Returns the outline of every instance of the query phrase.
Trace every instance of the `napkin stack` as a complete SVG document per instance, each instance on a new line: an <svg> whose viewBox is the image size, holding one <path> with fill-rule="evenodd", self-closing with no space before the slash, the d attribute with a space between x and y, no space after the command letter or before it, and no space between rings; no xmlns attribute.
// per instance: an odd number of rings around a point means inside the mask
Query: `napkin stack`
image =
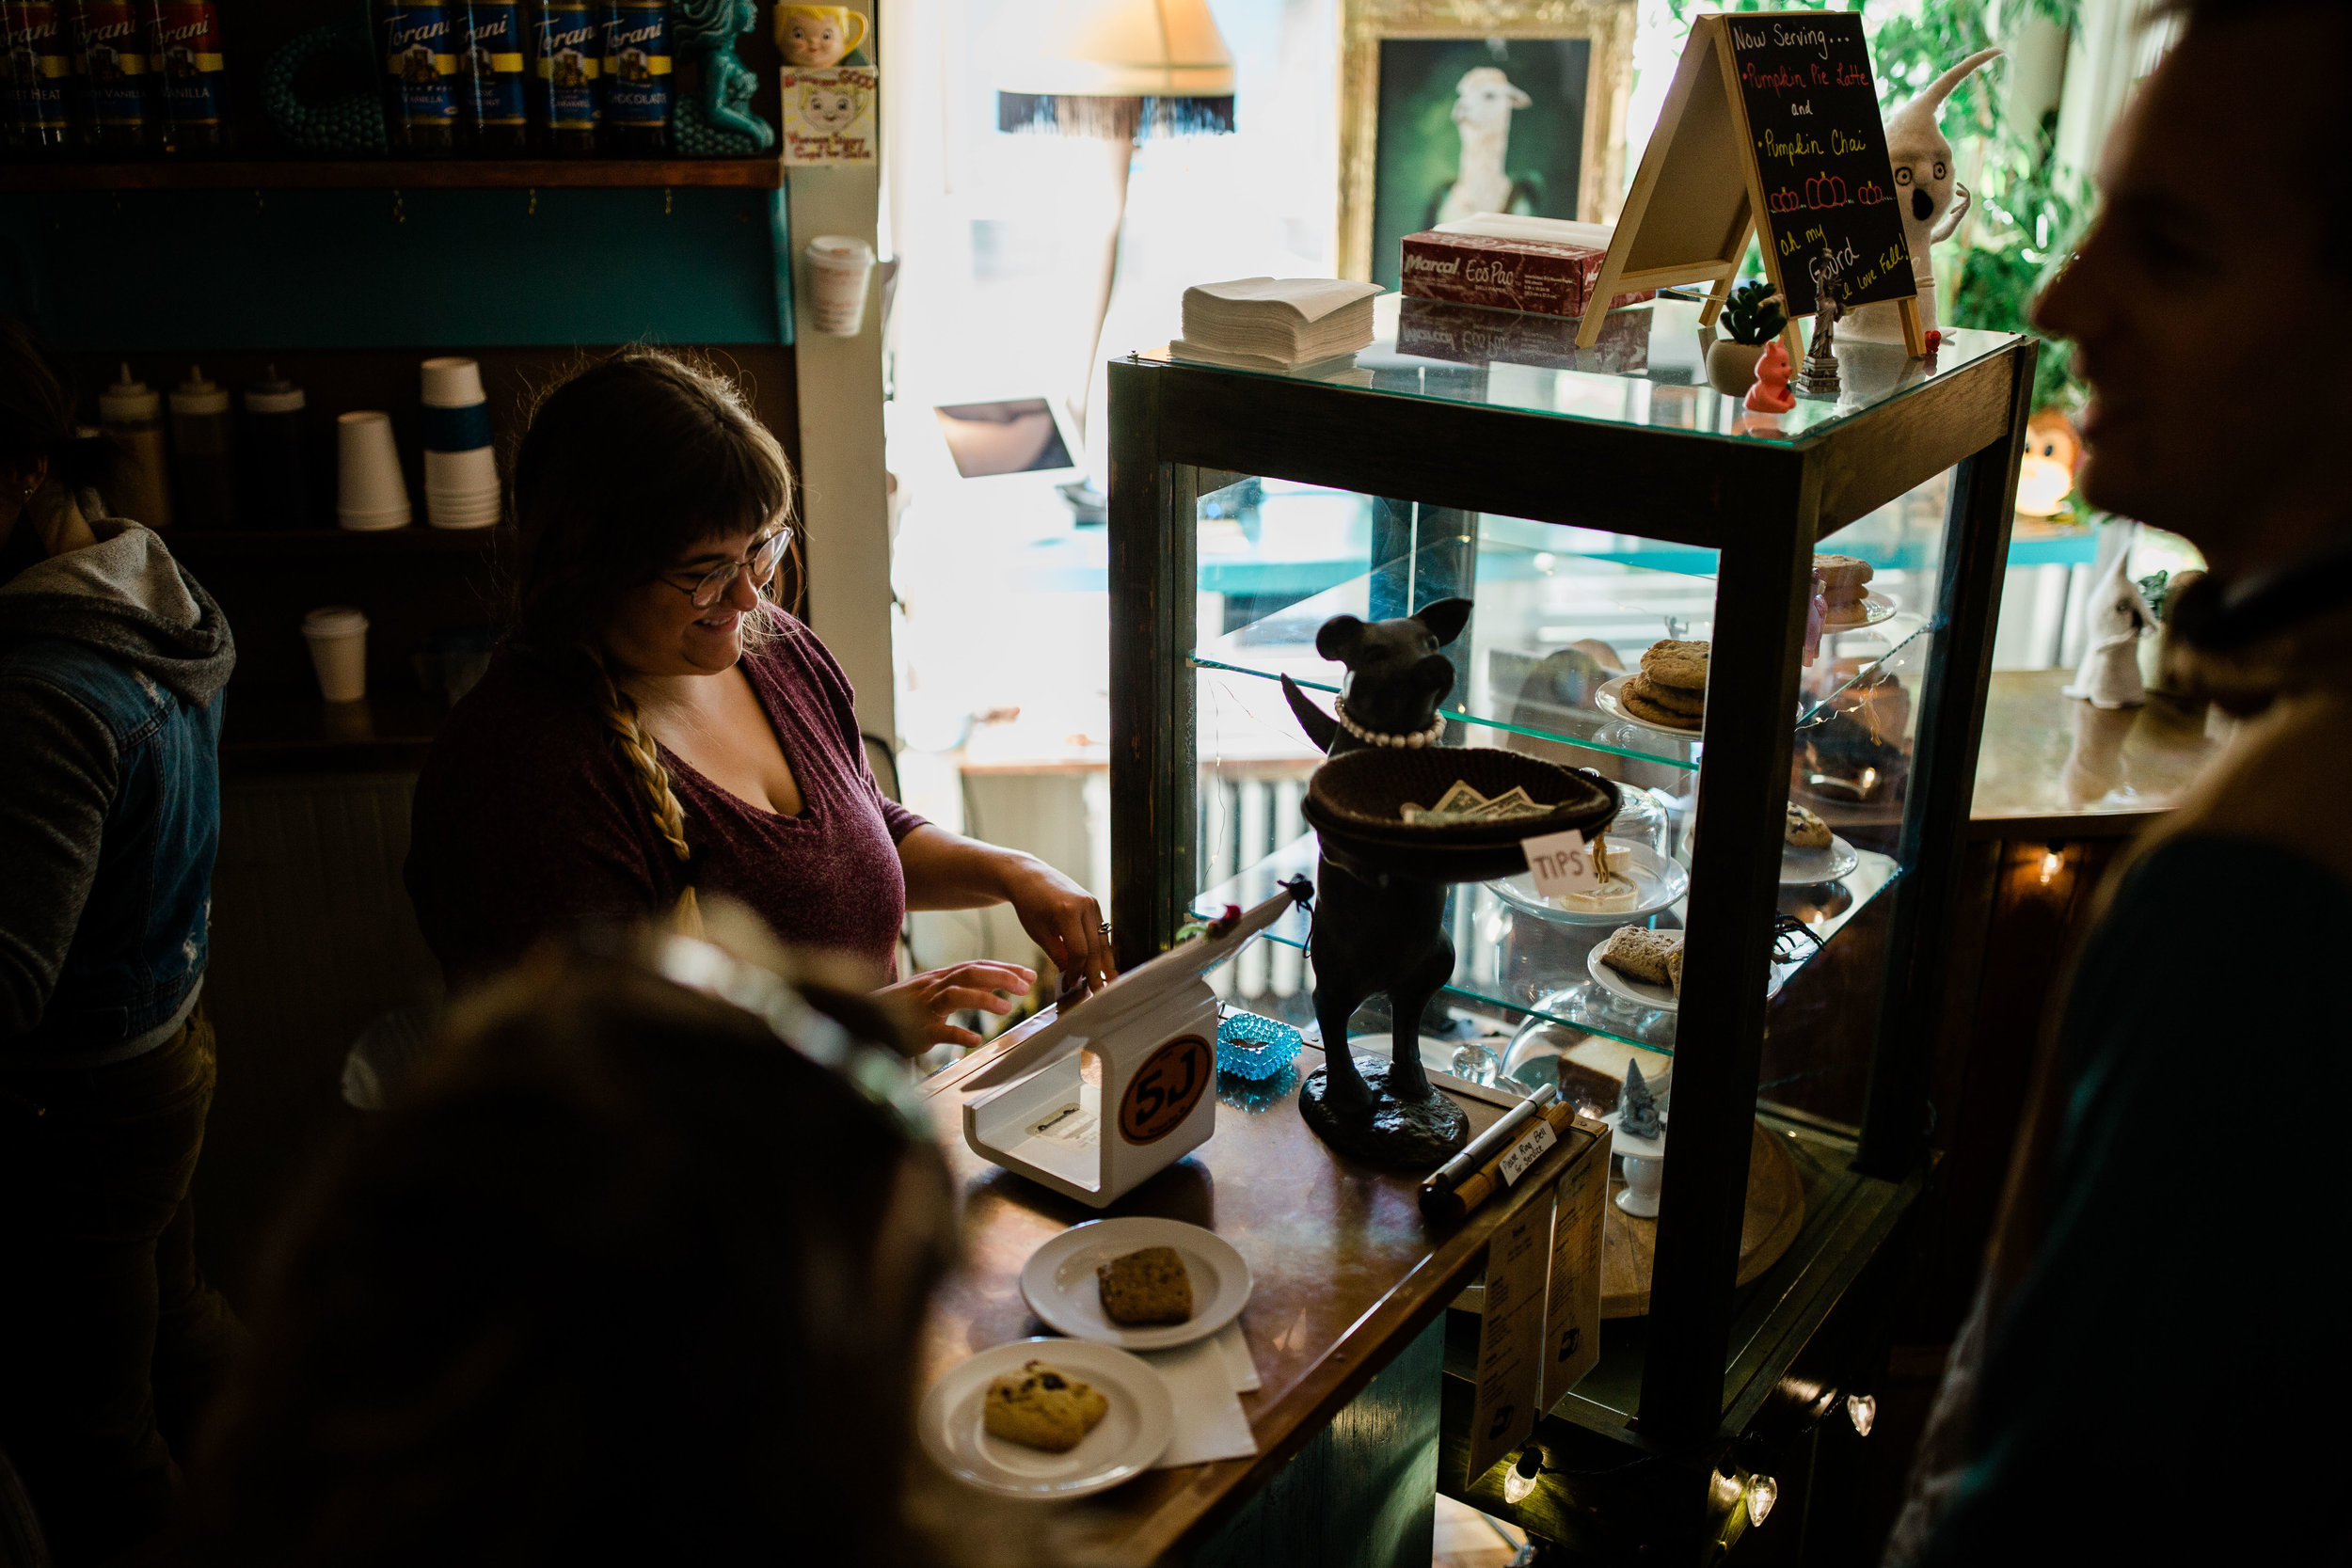
<svg viewBox="0 0 2352 1568"><path fill-rule="evenodd" d="M1259 1449L1238 1397L1262 1386L1241 1323L1236 1320L1216 1335L1175 1349L1137 1353L1163 1378L1175 1406L1176 1430L1168 1447L1153 1467L1171 1468L1222 1460L1254 1457Z"/></svg>
<svg viewBox="0 0 2352 1568"><path fill-rule="evenodd" d="M1176 357L1254 370L1291 371L1344 357L1372 343L1374 298L1382 291L1373 284L1330 279L1255 277L1188 287L1183 300L1184 337L1169 345Z"/></svg>

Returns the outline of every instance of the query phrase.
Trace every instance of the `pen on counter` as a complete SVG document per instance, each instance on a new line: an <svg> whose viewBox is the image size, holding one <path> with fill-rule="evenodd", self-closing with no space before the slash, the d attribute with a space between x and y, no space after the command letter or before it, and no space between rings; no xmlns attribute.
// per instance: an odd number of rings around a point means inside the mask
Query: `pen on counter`
<svg viewBox="0 0 2352 1568"><path fill-rule="evenodd" d="M1546 1085L1537 1088L1423 1181L1420 1200L1424 1212L1433 1212L1432 1204L1443 1206L1448 1199L1487 1164L1508 1150L1540 1113L1557 1099L1557 1085Z"/></svg>
<svg viewBox="0 0 2352 1568"><path fill-rule="evenodd" d="M1503 1170L1504 1164L1534 1130L1531 1124L1539 1119L1549 1127L1556 1142L1575 1126L1578 1113L1573 1105L1554 1100L1520 1125L1510 1145L1498 1150L1476 1170L1449 1189L1438 1190L1425 1183L1422 1193L1421 1206L1425 1216L1435 1220L1456 1221L1469 1215L1506 1184Z"/></svg>

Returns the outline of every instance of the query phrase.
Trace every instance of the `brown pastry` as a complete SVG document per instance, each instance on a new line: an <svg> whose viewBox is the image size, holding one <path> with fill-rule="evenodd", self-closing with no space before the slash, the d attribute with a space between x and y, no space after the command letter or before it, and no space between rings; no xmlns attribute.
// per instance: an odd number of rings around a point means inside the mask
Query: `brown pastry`
<svg viewBox="0 0 2352 1568"><path fill-rule="evenodd" d="M1860 558L1840 554L1817 554L1813 559L1813 569L1820 578L1826 598L1833 602L1859 600L1865 591L1864 586L1874 577L1874 567Z"/></svg>
<svg viewBox="0 0 2352 1568"><path fill-rule="evenodd" d="M1643 674L1655 684L1703 695L1706 689L1710 643L1704 640L1661 640L1643 654L1640 663Z"/></svg>
<svg viewBox="0 0 2352 1568"><path fill-rule="evenodd" d="M1114 1323L1125 1325L1184 1323L1194 1314L1191 1282L1180 1254L1170 1246L1151 1246L1126 1254L1097 1266L1098 1291L1106 1316Z"/></svg>
<svg viewBox="0 0 2352 1568"><path fill-rule="evenodd" d="M1018 1372L1001 1374L991 1383L983 1401L983 1427L989 1433L1044 1451L1064 1452L1077 1446L1107 1412L1107 1401L1103 1394L1042 1360L1027 1361Z"/></svg>
<svg viewBox="0 0 2352 1568"><path fill-rule="evenodd" d="M1703 694L1657 684L1645 675L1636 674L1628 683L1628 687L1657 705L1694 719L1703 715L1705 705Z"/></svg>
<svg viewBox="0 0 2352 1568"><path fill-rule="evenodd" d="M1619 700L1628 711L1636 717L1657 725L1696 733L1702 730L1703 726L1700 717L1678 713L1663 706L1636 689L1633 681L1619 689Z"/></svg>
<svg viewBox="0 0 2352 1568"><path fill-rule="evenodd" d="M1661 930L1629 926L1614 930L1600 952L1600 962L1631 978L1648 984L1663 986L1673 984L1680 965L1669 963L1681 950L1684 935L1681 930Z"/></svg>
<svg viewBox="0 0 2352 1568"><path fill-rule="evenodd" d="M1830 847L1832 840L1831 831L1824 820L1815 813L1801 805L1792 802L1788 805L1785 831L1785 841L1788 847L1804 850L1817 850Z"/></svg>

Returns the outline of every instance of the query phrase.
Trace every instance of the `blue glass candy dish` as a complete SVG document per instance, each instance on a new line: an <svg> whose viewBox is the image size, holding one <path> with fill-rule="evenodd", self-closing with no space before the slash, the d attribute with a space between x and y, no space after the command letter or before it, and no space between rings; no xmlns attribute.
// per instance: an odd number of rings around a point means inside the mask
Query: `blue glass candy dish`
<svg viewBox="0 0 2352 1568"><path fill-rule="evenodd" d="M1216 1053L1218 1069L1248 1080L1260 1081L1275 1077L1297 1058L1303 1043L1299 1031L1293 1026L1251 1013L1235 1011L1222 1020L1216 1036Z"/></svg>

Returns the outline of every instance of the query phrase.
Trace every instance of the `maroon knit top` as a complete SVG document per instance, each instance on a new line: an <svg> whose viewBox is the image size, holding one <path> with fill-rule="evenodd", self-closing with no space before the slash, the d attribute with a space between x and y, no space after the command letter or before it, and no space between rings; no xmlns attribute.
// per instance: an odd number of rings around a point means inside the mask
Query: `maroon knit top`
<svg viewBox="0 0 2352 1568"><path fill-rule="evenodd" d="M641 917L669 911L685 884L684 866L658 831L645 792L596 709L571 679L502 647L477 686L453 709L424 765L415 797L405 879L422 933L453 985L516 957L543 933L584 920ZM905 911L905 885L896 844L924 820L882 796L866 763L848 679L811 630L774 610L776 636L741 664L774 729L803 799L803 814L788 818L741 801L661 748L698 863L700 895L728 895L751 907L786 942L837 951L865 962L879 982L895 977L896 944Z"/></svg>

